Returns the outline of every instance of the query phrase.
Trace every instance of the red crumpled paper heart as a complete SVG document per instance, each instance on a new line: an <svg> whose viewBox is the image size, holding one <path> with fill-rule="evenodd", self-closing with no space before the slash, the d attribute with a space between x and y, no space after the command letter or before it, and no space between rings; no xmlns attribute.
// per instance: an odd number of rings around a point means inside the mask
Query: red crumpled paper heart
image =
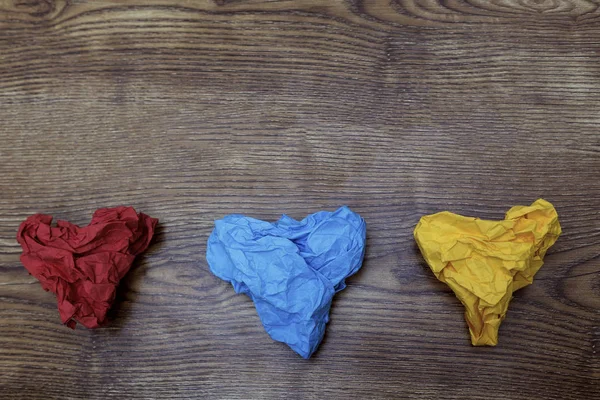
<svg viewBox="0 0 600 400"><path fill-rule="evenodd" d="M147 248L152 238L158 220L141 213L137 213L132 207L100 208L94 214L89 226L81 227L59 219L55 228L51 226L52 216L41 214L32 215L20 225L17 240L23 248L21 261L30 274L37 278L45 290L56 294L61 321L74 330L77 321L88 328L95 328L105 323L106 315L114 300L118 283L129 270L136 256Z"/></svg>

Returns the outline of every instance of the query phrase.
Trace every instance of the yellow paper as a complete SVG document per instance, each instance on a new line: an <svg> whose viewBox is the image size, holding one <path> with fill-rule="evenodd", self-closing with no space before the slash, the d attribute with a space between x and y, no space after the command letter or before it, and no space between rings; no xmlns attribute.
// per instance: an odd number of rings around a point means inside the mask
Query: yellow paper
<svg viewBox="0 0 600 400"><path fill-rule="evenodd" d="M557 213L552 204L542 199L538 199L530 206L516 206L507 211L504 221L491 221L444 212L423 216L415 228L414 235L417 243L426 261L438 279L450 287L466 308L465 317L468 324L473 345L496 345L498 341L498 330L501 322L505 317L513 292L532 283L533 277L543 264L543 258L548 248L554 244L561 232Z"/></svg>

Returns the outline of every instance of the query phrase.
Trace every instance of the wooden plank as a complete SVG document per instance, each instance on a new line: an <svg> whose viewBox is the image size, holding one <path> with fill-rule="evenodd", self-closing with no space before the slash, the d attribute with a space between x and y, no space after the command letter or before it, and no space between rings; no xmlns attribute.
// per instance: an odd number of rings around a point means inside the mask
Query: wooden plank
<svg viewBox="0 0 600 400"><path fill-rule="evenodd" d="M435 1L417 0L313 1L0 1L0 394L7 398L313 398L600 399L600 116L600 10L593 1ZM265 334L251 302L209 272L204 255L213 220L235 211L274 221L282 212L298 218L321 209L332 210L346 203L368 222L368 248L364 267L335 298L326 337L319 351L307 362ZM540 197L551 201L558 210L564 233L549 253L533 285L515 293L496 348L471 348L460 302L428 271L411 235L420 215L444 210L499 220L510 206L529 203ZM140 257L120 287L109 326L94 331L62 327L54 300L21 265L15 234L20 222L36 211L85 225L97 207L129 205L161 220L155 243Z"/></svg>

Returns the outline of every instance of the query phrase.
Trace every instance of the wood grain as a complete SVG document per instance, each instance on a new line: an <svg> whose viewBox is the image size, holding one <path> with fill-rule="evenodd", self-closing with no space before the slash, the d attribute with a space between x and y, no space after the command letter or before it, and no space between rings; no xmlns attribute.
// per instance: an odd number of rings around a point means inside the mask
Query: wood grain
<svg viewBox="0 0 600 400"><path fill-rule="evenodd" d="M592 0L483 0L182 1L98 1L0 0L0 398L248 398L600 399L600 6ZM307 362L265 334L250 300L210 274L203 254L214 219L235 211L271 221L284 212L298 218L320 209L332 210L346 203L368 220L368 248L365 264L334 301L326 337L317 354ZM564 233L550 252L533 285L516 293L495 348L471 348L460 302L426 268L411 234L420 215L444 210L498 220L511 205L528 204L540 196L556 205ZM155 242L123 281L107 328L71 331L60 324L55 301L20 264L15 234L20 221L38 211L85 225L97 207L128 204L162 221Z"/></svg>

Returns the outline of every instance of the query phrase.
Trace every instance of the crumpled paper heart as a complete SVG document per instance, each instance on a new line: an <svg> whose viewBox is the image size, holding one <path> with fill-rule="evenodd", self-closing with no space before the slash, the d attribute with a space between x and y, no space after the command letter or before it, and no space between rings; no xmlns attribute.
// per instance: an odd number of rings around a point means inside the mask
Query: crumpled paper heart
<svg viewBox="0 0 600 400"><path fill-rule="evenodd" d="M496 345L498 341L498 329L506 314L513 292L533 282L533 277L543 264L543 258L548 248L554 244L561 232L557 213L552 204L542 199L538 199L530 206L515 206L508 211L504 221L490 221L443 212L422 217L414 231L416 241L426 261L438 279L450 287L466 308L465 317L468 324L473 345Z"/></svg>
<svg viewBox="0 0 600 400"><path fill-rule="evenodd" d="M344 279L359 270L364 256L366 237L366 224L360 216L345 206L334 212L320 212L310 215L299 222L285 215L277 222L271 223L239 215L231 215L215 222L215 228L207 242L207 260L211 270L216 276L232 284L237 293L245 293L252 299L265 329L272 339L286 343L303 358L309 358L318 347L324 335L326 324L329 320L329 311L334 294L345 288Z"/></svg>
<svg viewBox="0 0 600 400"><path fill-rule="evenodd" d="M117 286L119 282L129 270L135 257L147 248L152 238L158 220L141 213L137 214L132 207L101 208L95 212L89 226L79 227L66 221L59 220L56 227L51 227L52 217L44 214L36 214L29 217L19 227L17 239L23 249L21 261L30 274L39 280L44 290L55 293L62 322L74 330L77 321L88 328L95 328L105 323L106 315L114 300Z"/></svg>

